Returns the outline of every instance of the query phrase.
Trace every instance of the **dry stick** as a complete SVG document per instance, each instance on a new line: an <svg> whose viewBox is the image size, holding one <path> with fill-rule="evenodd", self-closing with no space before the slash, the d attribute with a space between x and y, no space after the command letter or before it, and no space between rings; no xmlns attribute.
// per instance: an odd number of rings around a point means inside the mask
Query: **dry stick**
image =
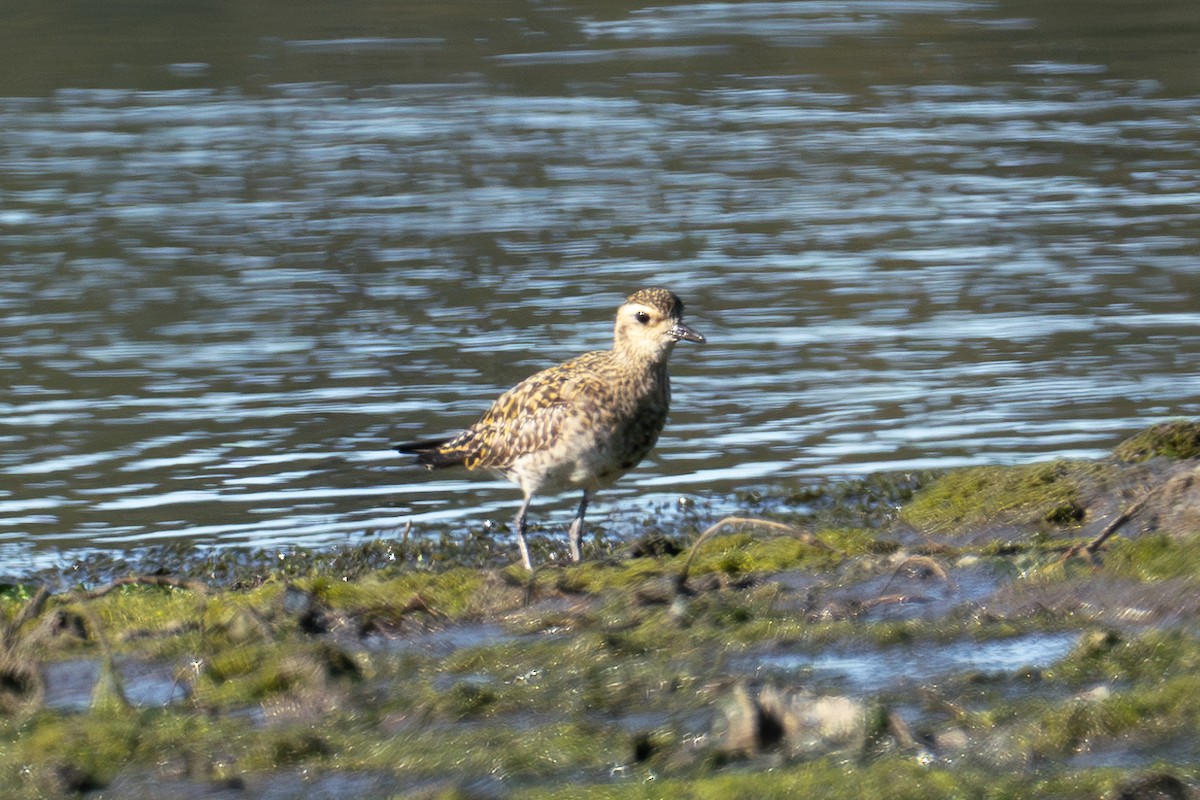
<svg viewBox="0 0 1200 800"><path fill-rule="evenodd" d="M1143 508L1146 503L1161 487L1157 487L1144 494L1110 522L1095 538L1086 543L1077 544L1069 548L1060 559L1058 563L1061 564L1078 555L1085 552L1090 556L1109 538Z"/></svg>
<svg viewBox="0 0 1200 800"><path fill-rule="evenodd" d="M887 591L902 569L914 565L923 567L947 583L952 583L949 575L944 568L933 559L926 556L917 555L906 558L896 566L892 574L880 591ZM880 602L884 601L887 597L881 596Z"/></svg>
<svg viewBox="0 0 1200 800"><path fill-rule="evenodd" d="M27 622L35 618L40 614L51 594L49 590L43 585L37 591L31 599L27 602L4 630L3 635L0 639L0 652L7 652L11 651L16 641L19 630Z"/></svg>
<svg viewBox="0 0 1200 800"><path fill-rule="evenodd" d="M929 599L920 595L890 594L892 595L881 595L875 598L862 601L859 608L864 611L883 605L901 605L916 602L925 602Z"/></svg>
<svg viewBox="0 0 1200 800"><path fill-rule="evenodd" d="M919 555L906 557L901 563L897 565L894 574L898 574L900 570L906 567L915 566L923 567L938 578L946 581L950 581L950 577L943 566L933 559L927 556Z"/></svg>
<svg viewBox="0 0 1200 800"><path fill-rule="evenodd" d="M702 543L723 528L752 527L766 528L788 534L803 540L807 544L833 552L834 550L811 533L787 524L758 518L726 517L704 530L693 544L682 570L676 581L677 587L683 587L686 583L691 565Z"/></svg>

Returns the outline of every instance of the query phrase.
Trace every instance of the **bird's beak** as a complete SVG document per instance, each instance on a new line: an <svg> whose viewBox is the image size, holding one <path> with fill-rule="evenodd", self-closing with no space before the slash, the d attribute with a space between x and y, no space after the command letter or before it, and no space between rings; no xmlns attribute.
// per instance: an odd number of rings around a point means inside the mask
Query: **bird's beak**
<svg viewBox="0 0 1200 800"><path fill-rule="evenodd" d="M681 322L677 322L670 330L670 334L674 341L686 341L698 343L705 343L706 340L704 336L690 328Z"/></svg>

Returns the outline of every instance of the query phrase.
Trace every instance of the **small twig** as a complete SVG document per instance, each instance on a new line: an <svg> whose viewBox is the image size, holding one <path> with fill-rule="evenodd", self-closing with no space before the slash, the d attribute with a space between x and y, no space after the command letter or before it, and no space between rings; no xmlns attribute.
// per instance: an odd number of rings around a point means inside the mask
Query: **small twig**
<svg viewBox="0 0 1200 800"><path fill-rule="evenodd" d="M1148 491L1109 522L1101 532L1091 540L1085 543L1080 543L1068 548L1058 561L1059 565L1078 555L1086 553L1089 561L1092 561L1091 557L1105 541L1113 535L1144 507L1146 503L1162 486Z"/></svg>
<svg viewBox="0 0 1200 800"><path fill-rule="evenodd" d="M919 555L907 557L896 567L895 574L898 574L903 568L916 566L924 568L938 578L946 581L950 581L950 576L942 565L934 559L927 556Z"/></svg>
<svg viewBox="0 0 1200 800"><path fill-rule="evenodd" d="M898 564L893 571L886 584L882 587L881 592L887 591L903 569L913 566L923 567L940 579L950 583L950 577L944 568L935 560L927 556L910 556Z"/></svg>
<svg viewBox="0 0 1200 800"><path fill-rule="evenodd" d="M441 621L445 621L450 618L444 613L432 607L424 597L417 593L412 596L403 608L400 609L400 614L403 615L419 612L423 613L432 618Z"/></svg>
<svg viewBox="0 0 1200 800"><path fill-rule="evenodd" d="M7 652L11 651L16 641L20 628L29 621L39 616L52 593L43 585L37 591L25 604L10 623L6 626L0 639L0 650Z"/></svg>
<svg viewBox="0 0 1200 800"><path fill-rule="evenodd" d="M868 610L877 606L888 605L900 605L912 603L916 603L929 602L929 598L918 595L892 594L890 595L883 595L867 600L862 601L859 607L862 610Z"/></svg>
<svg viewBox="0 0 1200 800"><path fill-rule="evenodd" d="M835 551L811 533L787 524L775 521L756 518L725 517L702 532L693 544L680 574L677 579L677 587L683 587L686 583L691 565L702 543L722 529L727 527L734 529L745 527L764 528L793 536L812 546L833 552Z"/></svg>

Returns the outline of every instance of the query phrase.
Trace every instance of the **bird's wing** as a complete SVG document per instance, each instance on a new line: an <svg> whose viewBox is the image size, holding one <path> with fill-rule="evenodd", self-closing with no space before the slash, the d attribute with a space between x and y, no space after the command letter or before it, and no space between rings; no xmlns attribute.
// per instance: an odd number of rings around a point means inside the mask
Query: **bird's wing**
<svg viewBox="0 0 1200 800"><path fill-rule="evenodd" d="M589 353L531 376L500 396L476 423L442 449L443 453L461 454L467 468L505 468L520 457L549 447L562 433L565 425L578 410L576 401L581 383L590 379L596 354Z"/></svg>

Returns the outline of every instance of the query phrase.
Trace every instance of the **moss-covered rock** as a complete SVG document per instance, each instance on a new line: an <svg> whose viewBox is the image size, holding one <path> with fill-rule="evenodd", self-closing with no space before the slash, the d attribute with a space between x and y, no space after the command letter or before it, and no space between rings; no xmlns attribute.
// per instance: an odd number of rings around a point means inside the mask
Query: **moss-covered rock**
<svg viewBox="0 0 1200 800"><path fill-rule="evenodd" d="M1114 456L1121 461L1133 463L1143 462L1155 457L1163 457L1180 460L1200 458L1200 421L1178 420L1152 426L1130 437L1118 445L1114 451Z"/></svg>
<svg viewBox="0 0 1200 800"><path fill-rule="evenodd" d="M958 533L977 527L1030 526L1037 530L1069 528L1081 522L1086 515L1085 484L1098 479L1106 467L1095 462L1061 460L1027 465L974 467L951 471L917 493L913 500L901 510L900 520L922 531L933 533Z"/></svg>

